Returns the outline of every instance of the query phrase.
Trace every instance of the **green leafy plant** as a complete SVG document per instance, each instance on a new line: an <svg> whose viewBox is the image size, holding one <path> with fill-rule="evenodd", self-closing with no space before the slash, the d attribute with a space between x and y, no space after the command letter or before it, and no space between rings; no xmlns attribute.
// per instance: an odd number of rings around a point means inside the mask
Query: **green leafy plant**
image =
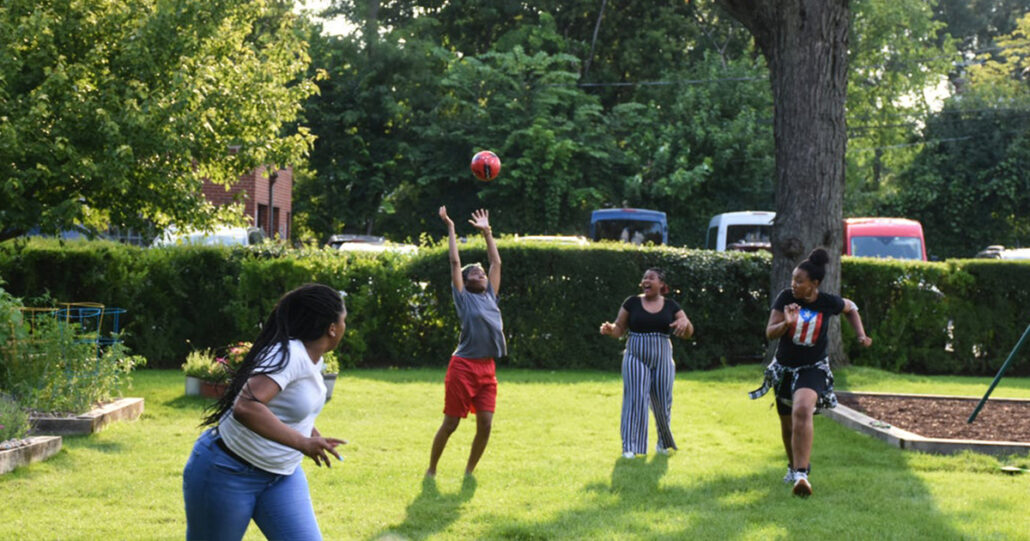
<svg viewBox="0 0 1030 541"><path fill-rule="evenodd" d="M0 442L15 439L23 438L28 432L30 428L28 413L14 399L3 394L0 394Z"/></svg>
<svg viewBox="0 0 1030 541"><path fill-rule="evenodd" d="M193 377L206 381L219 381L222 377L223 369L215 361L215 356L210 348L190 351L187 356L186 361L181 367L186 376Z"/></svg>
<svg viewBox="0 0 1030 541"><path fill-rule="evenodd" d="M340 370L340 366L338 356L338 354L335 350L326 352L323 356L324 366L323 372L326 374L338 374Z"/></svg>
<svg viewBox="0 0 1030 541"><path fill-rule="evenodd" d="M57 312L51 309L25 308L20 301L0 289L0 386L25 408L42 411L80 413L87 411L96 404L113 398L126 375L136 366L145 364L145 357L130 355L121 340L116 334L101 340L97 333L87 333L78 325L56 316Z"/></svg>

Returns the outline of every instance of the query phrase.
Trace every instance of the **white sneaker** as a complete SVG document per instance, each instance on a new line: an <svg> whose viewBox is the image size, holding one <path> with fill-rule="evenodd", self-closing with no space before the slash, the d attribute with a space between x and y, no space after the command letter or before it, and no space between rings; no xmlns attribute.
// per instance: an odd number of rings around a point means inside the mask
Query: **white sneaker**
<svg viewBox="0 0 1030 541"><path fill-rule="evenodd" d="M622 457L627 459L631 459L635 458L636 454L630 451L627 451L622 454Z"/></svg>
<svg viewBox="0 0 1030 541"><path fill-rule="evenodd" d="M795 476L795 481L792 492L796 496L806 498L812 494L812 488L808 480L807 472L796 471Z"/></svg>
<svg viewBox="0 0 1030 541"><path fill-rule="evenodd" d="M783 482L787 484L793 484L796 480L796 476L797 472L792 466L788 466L786 475L783 478Z"/></svg>
<svg viewBox="0 0 1030 541"><path fill-rule="evenodd" d="M655 450L657 454L666 455L670 455L670 449L661 447L660 444L656 444Z"/></svg>

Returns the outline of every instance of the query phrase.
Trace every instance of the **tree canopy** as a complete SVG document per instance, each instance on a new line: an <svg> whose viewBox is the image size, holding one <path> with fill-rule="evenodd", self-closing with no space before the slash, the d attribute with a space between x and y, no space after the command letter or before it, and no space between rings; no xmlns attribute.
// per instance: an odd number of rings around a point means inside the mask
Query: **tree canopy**
<svg viewBox="0 0 1030 541"><path fill-rule="evenodd" d="M218 210L206 203L200 189L204 178L226 186L260 164L289 165L302 159L313 138L304 128L284 129L293 124L304 100L317 90L310 78L301 78L310 60L287 3L261 0L160 0L67 2L52 0L10 0L0 7L0 161L5 169L0 190L0 240L18 235L35 226L53 232L81 222L133 227L164 226L170 223L205 225L214 219Z"/></svg>

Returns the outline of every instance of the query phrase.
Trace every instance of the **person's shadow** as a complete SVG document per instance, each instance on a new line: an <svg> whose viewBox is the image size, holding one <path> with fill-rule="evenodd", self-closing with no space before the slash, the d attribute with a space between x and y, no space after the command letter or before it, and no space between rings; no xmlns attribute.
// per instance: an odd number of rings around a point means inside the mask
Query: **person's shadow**
<svg viewBox="0 0 1030 541"><path fill-rule="evenodd" d="M398 525L390 526L371 538L380 541L388 541L396 539L422 539L445 529L459 518L462 505L473 497L477 484L474 476L465 475L460 491L455 494L440 494L435 478L427 476L423 478L421 491L407 507L405 519Z"/></svg>
<svg viewBox="0 0 1030 541"><path fill-rule="evenodd" d="M612 470L610 491L622 496L652 494L657 490L661 479L668 472L668 455L656 454L652 460L648 461L643 457L632 459L618 458ZM609 487L597 486L591 486L595 490L601 490Z"/></svg>

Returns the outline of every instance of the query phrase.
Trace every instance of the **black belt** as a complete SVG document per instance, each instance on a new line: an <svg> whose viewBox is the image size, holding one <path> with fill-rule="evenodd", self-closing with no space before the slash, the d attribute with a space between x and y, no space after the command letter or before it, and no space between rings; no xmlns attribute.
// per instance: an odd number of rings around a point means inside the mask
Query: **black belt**
<svg viewBox="0 0 1030 541"><path fill-rule="evenodd" d="M260 469L250 463L246 460L230 449L221 437L216 437L215 444L228 455L232 458L245 465L252 468L256 469Z"/></svg>

